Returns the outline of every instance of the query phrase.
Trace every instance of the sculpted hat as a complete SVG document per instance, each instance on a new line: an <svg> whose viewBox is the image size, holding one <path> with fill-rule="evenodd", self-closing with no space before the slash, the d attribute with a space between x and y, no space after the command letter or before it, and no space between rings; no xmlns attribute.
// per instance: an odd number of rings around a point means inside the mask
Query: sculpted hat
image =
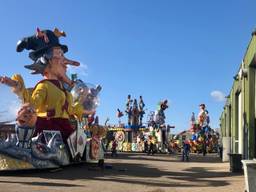
<svg viewBox="0 0 256 192"><path fill-rule="evenodd" d="M205 108L205 104L201 104L198 106L201 106Z"/></svg>
<svg viewBox="0 0 256 192"><path fill-rule="evenodd" d="M19 52L23 51L24 49L31 50L33 50L29 53L29 57L34 61L40 57L50 49L50 48L55 47L61 47L64 53L68 51L68 47L59 43L59 37L62 36L66 36L65 32L61 31L60 31L56 28L55 27L54 31L49 30L45 30L41 31L38 27L37 30L36 34L28 37L25 37L17 43L16 51Z"/></svg>
<svg viewBox="0 0 256 192"><path fill-rule="evenodd" d="M23 39L18 41L16 48L17 53L18 52L22 52L25 48L27 50L31 50L29 54L29 58L33 60L35 62L33 64L24 66L27 68L33 70L32 74L38 74L43 73L43 71L45 67L47 62L42 56L43 56L49 52L53 47L60 47L63 51L65 54L68 50L68 47L59 43L59 37L63 36L65 37L66 36L65 32L61 31L59 31L56 27L53 31L49 30L43 30L41 31L38 27L36 33L37 34L28 37L24 37Z"/></svg>

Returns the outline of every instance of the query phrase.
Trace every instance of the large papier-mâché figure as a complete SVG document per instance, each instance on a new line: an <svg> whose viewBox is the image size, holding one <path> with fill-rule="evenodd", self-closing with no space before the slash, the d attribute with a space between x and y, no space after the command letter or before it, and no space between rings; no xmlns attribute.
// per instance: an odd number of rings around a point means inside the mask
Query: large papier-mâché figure
<svg viewBox="0 0 256 192"><path fill-rule="evenodd" d="M165 124L165 115L164 111L168 108L168 101L167 99L163 101L162 101L158 104L158 108L155 112L154 117L154 121L155 123L158 127Z"/></svg>
<svg viewBox="0 0 256 192"><path fill-rule="evenodd" d="M95 112L94 109L90 111L84 108L82 104L74 101L70 92L65 89L66 86L73 87L75 83L66 75L67 65L79 66L79 62L67 59L64 55L68 50L68 46L60 44L59 37L67 35L64 32L57 29L51 30L43 30L37 29L36 34L22 39L17 44L16 50L20 52L24 50L30 50L29 57L33 63L24 67L30 69L33 74L41 74L43 78L32 88L26 88L23 79L20 75L16 74L11 77L0 77L0 82L9 86L12 88L13 92L17 94L23 103L27 103L26 106L29 107L35 111L37 118L34 125L30 125L35 127L34 132L34 136L42 135L44 130L59 131L65 144L67 139L74 131L70 124L70 116L76 117L77 119L81 119L84 114L91 114ZM61 149L61 143L56 147ZM49 144L46 148L48 150Z"/></svg>

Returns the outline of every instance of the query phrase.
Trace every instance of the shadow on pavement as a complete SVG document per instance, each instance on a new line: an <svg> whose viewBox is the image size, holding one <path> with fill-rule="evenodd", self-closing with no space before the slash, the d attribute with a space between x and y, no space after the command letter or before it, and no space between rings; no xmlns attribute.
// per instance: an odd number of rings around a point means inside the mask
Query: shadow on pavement
<svg viewBox="0 0 256 192"><path fill-rule="evenodd" d="M42 186L57 187L76 187L83 186L84 188L84 185L77 185L64 183L48 182L33 182L17 181L0 181L0 183L18 184L30 185L37 186Z"/></svg>
<svg viewBox="0 0 256 192"><path fill-rule="evenodd" d="M155 161L168 162L180 162L182 157L181 158L181 154L160 154L148 155L144 153L119 153L122 154L114 158L117 159L124 159L143 160ZM213 153L209 154L206 154L208 155L204 156L201 154L190 154L190 162L194 162L211 163L222 163L221 159L219 158L217 154ZM108 155L107 153L107 157L111 158L109 153ZM169 155L169 157L171 158L167 159Z"/></svg>
<svg viewBox="0 0 256 192"><path fill-rule="evenodd" d="M86 180L109 181L123 183L137 184L158 187L216 187L229 185L229 182L224 179L225 178L234 176L234 174L227 172L214 172L212 167L208 168L202 167L192 167L177 171L161 170L154 166L150 165L150 163L145 164L145 160L152 161L174 162L179 162L179 156L175 161L175 158L170 158L170 160L166 160L166 155L148 156L141 154L135 154L125 153L119 155L112 164L104 169L100 169L97 167L90 164L83 164L67 167L61 170L54 172L45 171L24 173L20 172L17 174L10 174L7 176L23 177L27 177L62 180L85 180L86 185ZM33 185L44 186L50 186L61 185L69 187L78 186L80 185L72 185L66 184L61 181L58 183L39 182L33 183ZM191 161L197 159L197 162L209 162L210 158L212 162L216 161L219 163L215 158L217 157L196 157L191 156ZM137 163L121 163L121 159L138 160ZM29 182L23 182L17 181L16 183L21 183L28 185L32 184ZM10 182L14 183L16 181L0 181L3 183ZM138 163L141 159L141 164Z"/></svg>

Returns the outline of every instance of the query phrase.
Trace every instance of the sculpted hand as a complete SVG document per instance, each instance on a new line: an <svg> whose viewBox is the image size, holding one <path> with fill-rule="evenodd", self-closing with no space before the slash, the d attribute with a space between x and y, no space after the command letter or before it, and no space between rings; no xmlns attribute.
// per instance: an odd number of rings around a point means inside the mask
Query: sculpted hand
<svg viewBox="0 0 256 192"><path fill-rule="evenodd" d="M18 86L18 82L14 80L11 79L11 78L4 76L0 76L0 83L4 84L11 87L17 87Z"/></svg>

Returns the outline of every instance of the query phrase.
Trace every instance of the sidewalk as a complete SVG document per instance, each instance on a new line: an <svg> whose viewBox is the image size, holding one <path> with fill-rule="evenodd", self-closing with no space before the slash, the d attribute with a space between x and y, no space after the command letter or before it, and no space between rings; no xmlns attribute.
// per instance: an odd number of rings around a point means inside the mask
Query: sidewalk
<svg viewBox="0 0 256 192"><path fill-rule="evenodd" d="M127 170L129 170L129 176L136 177L136 184L144 184L153 188L147 191L150 192L160 191L163 192L167 191L178 192L200 192L204 191L209 192L244 192L244 178L243 173L237 174L229 172L229 163L223 163L216 154L208 154L205 156L194 154L190 154L190 162L180 162L181 156L179 155L163 155L147 156L142 154L140 155L127 154L127 160L121 160L127 163ZM141 162L141 168L137 169L130 164ZM121 162L118 160L112 160L114 166L116 162Z"/></svg>

